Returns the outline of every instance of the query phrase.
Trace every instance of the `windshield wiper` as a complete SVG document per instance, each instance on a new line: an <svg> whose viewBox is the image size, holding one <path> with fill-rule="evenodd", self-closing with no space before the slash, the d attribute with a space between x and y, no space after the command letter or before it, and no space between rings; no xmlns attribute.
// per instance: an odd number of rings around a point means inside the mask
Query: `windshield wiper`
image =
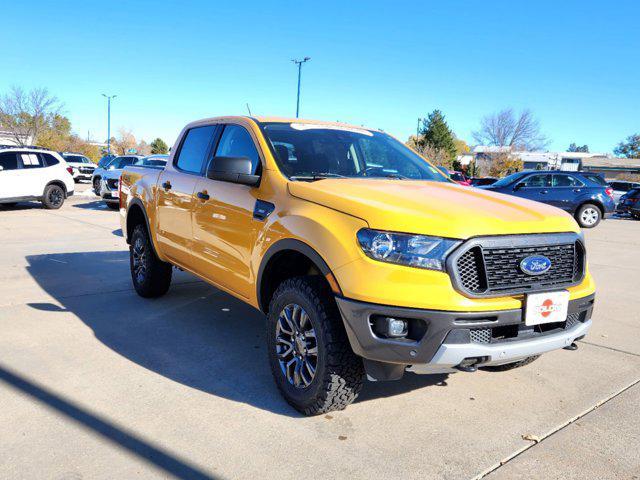
<svg viewBox="0 0 640 480"><path fill-rule="evenodd" d="M289 177L291 180L300 181L314 181L329 178L347 178L346 176L334 173L328 172L321 172L315 173L307 175L297 175Z"/></svg>

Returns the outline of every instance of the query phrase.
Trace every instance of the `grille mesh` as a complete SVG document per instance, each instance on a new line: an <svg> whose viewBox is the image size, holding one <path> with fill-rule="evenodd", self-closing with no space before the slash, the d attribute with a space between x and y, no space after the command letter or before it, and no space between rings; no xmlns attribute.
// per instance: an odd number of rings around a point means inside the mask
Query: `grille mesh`
<svg viewBox="0 0 640 480"><path fill-rule="evenodd" d="M471 342L476 343L490 343L492 336L492 328L479 328L475 329L470 329L470 338Z"/></svg>
<svg viewBox="0 0 640 480"><path fill-rule="evenodd" d="M107 179L107 184L110 189L117 189L118 187L118 179Z"/></svg>
<svg viewBox="0 0 640 480"><path fill-rule="evenodd" d="M566 244L537 246L531 247L487 248L476 246L466 251L456 260L455 267L457 271L458 280L463 289L475 295L524 292L542 288L567 286L573 283L581 277L583 269L582 248L577 244L570 243ZM529 275L523 272L520 267L521 260L533 255L545 255L551 262L551 268L542 275Z"/></svg>
<svg viewBox="0 0 640 480"><path fill-rule="evenodd" d="M573 313L568 315L566 321L566 329L570 329L578 323L580 323L581 312L576 312L578 313Z"/></svg>

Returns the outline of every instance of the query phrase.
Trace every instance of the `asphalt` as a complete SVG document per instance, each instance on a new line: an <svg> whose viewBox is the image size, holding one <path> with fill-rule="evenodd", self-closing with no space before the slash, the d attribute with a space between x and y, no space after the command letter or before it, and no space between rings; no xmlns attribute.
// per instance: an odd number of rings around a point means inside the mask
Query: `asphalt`
<svg viewBox="0 0 640 480"><path fill-rule="evenodd" d="M638 406L640 402L640 221L610 219L586 234L591 269L598 285L594 327L576 352L554 351L528 366L509 372L422 376L407 374L401 382L367 383L359 399L345 411L312 418L301 417L283 401L272 382L266 359L263 317L250 307L180 271L168 295L155 301L142 299L131 289L127 251L116 215L89 194L73 196L59 211L47 211L29 203L0 214L0 479L217 478L436 478L557 478L640 479Z"/></svg>

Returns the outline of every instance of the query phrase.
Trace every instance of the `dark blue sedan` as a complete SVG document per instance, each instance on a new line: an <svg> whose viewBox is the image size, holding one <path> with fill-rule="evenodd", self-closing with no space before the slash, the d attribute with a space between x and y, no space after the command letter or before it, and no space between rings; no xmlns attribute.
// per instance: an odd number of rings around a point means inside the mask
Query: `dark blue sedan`
<svg viewBox="0 0 640 480"><path fill-rule="evenodd" d="M613 190L603 181L598 177L588 174L584 175L577 172L549 171L523 171L505 177L491 185L480 187L484 189L516 196L545 203L562 209L572 214L582 228L591 228L596 226L605 215L613 212L615 208L615 203L613 199Z"/></svg>

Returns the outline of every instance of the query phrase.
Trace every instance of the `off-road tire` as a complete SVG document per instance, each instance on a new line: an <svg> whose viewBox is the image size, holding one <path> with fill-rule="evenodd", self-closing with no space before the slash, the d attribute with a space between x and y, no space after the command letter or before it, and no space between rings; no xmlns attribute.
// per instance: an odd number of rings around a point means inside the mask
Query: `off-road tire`
<svg viewBox="0 0 640 480"><path fill-rule="evenodd" d="M119 210L120 206L119 203L109 202L105 202L105 203L109 209L114 210Z"/></svg>
<svg viewBox="0 0 640 480"><path fill-rule="evenodd" d="M130 268L133 285L139 296L146 298L154 298L164 295L168 290L170 286L172 275L172 265L162 261L157 257L153 248L146 229L142 223L135 226L131 235L130 254ZM140 278L136 273L134 255L134 250L139 247L143 247L143 253L139 257L144 264L145 274Z"/></svg>
<svg viewBox="0 0 640 480"><path fill-rule="evenodd" d="M510 370L524 366L529 364L538 359L540 355L532 356L516 362L499 365L482 367L480 368L487 371L496 372L501 372Z"/></svg>
<svg viewBox="0 0 640 480"><path fill-rule="evenodd" d="M65 197L66 197L64 189L58 185L53 184L49 185L45 188L41 202L45 209L59 209L64 203Z"/></svg>
<svg viewBox="0 0 640 480"><path fill-rule="evenodd" d="M593 228L599 224L602 219L602 212L600 208L596 205L590 203L586 203L577 210L575 214L575 218L579 225L583 228ZM586 223L583 219L583 215L587 211L597 212L597 218L594 223Z"/></svg>
<svg viewBox="0 0 640 480"><path fill-rule="evenodd" d="M355 355L350 346L344 326L334 298L323 277L305 276L288 279L281 283L274 293L270 303L267 321L267 337L269 361L276 385L287 402L301 413L311 416L344 409L354 401L362 388L364 376L364 368L361 358ZM276 327L280 313L291 303L299 305L306 311L315 331L318 350L317 366L313 380L307 387L297 388L288 381L280 366L276 351Z"/></svg>

